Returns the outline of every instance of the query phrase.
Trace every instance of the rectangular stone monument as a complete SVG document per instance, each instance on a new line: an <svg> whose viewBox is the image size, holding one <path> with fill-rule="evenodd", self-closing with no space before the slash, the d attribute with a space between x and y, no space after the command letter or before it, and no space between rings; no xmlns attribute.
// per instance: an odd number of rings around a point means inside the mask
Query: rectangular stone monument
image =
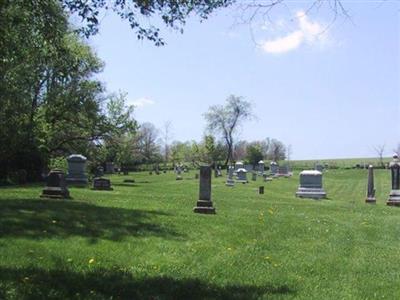
<svg viewBox="0 0 400 300"><path fill-rule="evenodd" d="M176 180L183 180L182 176L181 175L182 171L182 167L181 166L177 166L176 169Z"/></svg>
<svg viewBox="0 0 400 300"><path fill-rule="evenodd" d="M215 209L213 206L211 199L211 167L207 166L201 166L200 169L199 195L199 199L197 202L197 206L193 208L194 213L215 214Z"/></svg>
<svg viewBox="0 0 400 300"><path fill-rule="evenodd" d="M252 181L257 181L257 174L258 173L254 172L252 174Z"/></svg>
<svg viewBox="0 0 400 300"><path fill-rule="evenodd" d="M243 168L241 168L236 171L237 176L237 180L236 181L240 183L248 183L247 176L247 170Z"/></svg>
<svg viewBox="0 0 400 300"><path fill-rule="evenodd" d="M228 177L226 182L226 186L233 187L235 182L234 182L233 178L234 170L234 166L229 166L228 169Z"/></svg>
<svg viewBox="0 0 400 300"><path fill-rule="evenodd" d="M88 179L85 173L86 162L87 158L82 155L76 154L72 154L74 155L70 155L67 159L68 166L68 170L66 178L67 183L70 185L82 186L86 186L88 182Z"/></svg>
<svg viewBox="0 0 400 300"><path fill-rule="evenodd" d="M264 161L260 160L258 163L258 171L260 176L263 176L265 169L265 165Z"/></svg>
<svg viewBox="0 0 400 300"><path fill-rule="evenodd" d="M305 170L300 173L300 183L297 193L296 191L296 196L302 198L308 198L319 199L326 198L326 193L323 188L322 183L322 173L318 171L314 170Z"/></svg>
<svg viewBox="0 0 400 300"><path fill-rule="evenodd" d="M94 178L93 182L93 186L92 190L101 190L112 191L113 189L111 186L111 182L109 179L103 178Z"/></svg>
<svg viewBox="0 0 400 300"><path fill-rule="evenodd" d="M42 193L40 197L45 198L57 198L61 199L66 198L70 198L69 192L67 186L64 173L63 171L58 169L53 169L55 170L51 170L46 178L46 185L44 189L43 188Z"/></svg>
<svg viewBox="0 0 400 300"><path fill-rule="evenodd" d="M368 172L368 179L367 192L367 196L365 200L366 203L376 204L375 192L374 183L374 179L373 166L371 165L369 165Z"/></svg>
<svg viewBox="0 0 400 300"><path fill-rule="evenodd" d="M274 176L278 173L278 169L279 167L277 163L273 161L270 164L270 173L273 177Z"/></svg>
<svg viewBox="0 0 400 300"><path fill-rule="evenodd" d="M400 206L400 161L397 154L395 154L392 161L389 165L389 169L391 170L391 184L392 188L387 203L387 205L392 206Z"/></svg>
<svg viewBox="0 0 400 300"><path fill-rule="evenodd" d="M114 166L113 162L106 162L106 164L105 173L110 174L114 174Z"/></svg>
<svg viewBox="0 0 400 300"><path fill-rule="evenodd" d="M259 194L264 194L264 186L260 186L259 189Z"/></svg>

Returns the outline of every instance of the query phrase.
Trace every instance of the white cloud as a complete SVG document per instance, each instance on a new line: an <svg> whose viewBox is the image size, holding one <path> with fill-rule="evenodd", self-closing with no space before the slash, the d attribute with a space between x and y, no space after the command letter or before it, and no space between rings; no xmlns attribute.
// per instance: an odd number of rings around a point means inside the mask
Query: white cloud
<svg viewBox="0 0 400 300"><path fill-rule="evenodd" d="M147 106L154 105L155 103L152 99L145 97L143 97L129 102L137 108L141 108L145 106Z"/></svg>
<svg viewBox="0 0 400 300"><path fill-rule="evenodd" d="M299 48L302 44L306 43L310 45L324 44L327 40L327 32L325 26L317 22L310 21L307 15L302 11L296 13L296 17L298 28L284 36L262 42L261 48L268 53L276 53L276 54L288 52Z"/></svg>

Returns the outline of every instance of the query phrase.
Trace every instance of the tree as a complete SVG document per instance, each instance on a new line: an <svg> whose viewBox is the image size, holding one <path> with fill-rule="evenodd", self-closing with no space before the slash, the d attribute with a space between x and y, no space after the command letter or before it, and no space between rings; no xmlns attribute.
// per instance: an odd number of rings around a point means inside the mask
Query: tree
<svg viewBox="0 0 400 300"><path fill-rule="evenodd" d="M157 23L161 22L168 27L183 32L183 27L189 15L194 14L200 17L201 21L205 19L215 10L219 8L228 6L234 2L233 0L190 0L186 1L166 0L160 1L152 0L148 1L138 0L115 0L111 1L97 0L88 1L84 0L59 0L62 4L65 10L80 17L84 25L78 30L86 36L97 33L99 24L100 13L105 10L110 10L119 15L122 19L127 20L131 28L135 30L138 39L147 39L154 42L157 46L165 44L160 34L160 29L152 25L148 25L150 20L156 19L157 16L161 19Z"/></svg>
<svg viewBox="0 0 400 300"><path fill-rule="evenodd" d="M250 143L247 147L247 155L246 159L250 162L248 163L252 164L254 168L255 167L261 159L262 161L264 157L261 145L259 144L261 143L254 142L252 143Z"/></svg>
<svg viewBox="0 0 400 300"><path fill-rule="evenodd" d="M284 144L278 140L274 139L273 138L270 142L270 146L269 149L268 158L273 161L277 162L280 160L284 160L286 157L286 150Z"/></svg>
<svg viewBox="0 0 400 300"><path fill-rule="evenodd" d="M170 154L170 141L172 134L171 135L172 122L170 121L168 121L164 123L162 135L163 149L164 169L166 169Z"/></svg>
<svg viewBox="0 0 400 300"><path fill-rule="evenodd" d="M157 144L158 136L158 131L156 127L151 123L148 122L141 124L139 130L137 139L138 143L139 152L141 155L143 163L148 164L159 162L161 160L160 149L158 142Z"/></svg>
<svg viewBox="0 0 400 300"><path fill-rule="evenodd" d="M385 149L386 145L384 144L380 144L382 145L378 145L374 146L374 149L378 157L380 166L383 168L385 167L384 161L383 158L385 151Z"/></svg>
<svg viewBox="0 0 400 300"><path fill-rule="evenodd" d="M227 98L225 105L215 105L210 107L207 113L204 114L208 127L211 132L215 132L221 135L226 145L226 152L225 165L233 162L233 156L234 136L238 128L244 121L252 118L252 112L251 104L243 99L244 98L232 95Z"/></svg>

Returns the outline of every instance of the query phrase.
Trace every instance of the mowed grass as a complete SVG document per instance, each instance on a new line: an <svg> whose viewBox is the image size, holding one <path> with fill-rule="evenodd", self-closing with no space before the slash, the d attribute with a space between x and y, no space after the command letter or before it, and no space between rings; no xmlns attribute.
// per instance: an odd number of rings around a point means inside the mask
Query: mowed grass
<svg viewBox="0 0 400 300"><path fill-rule="evenodd" d="M136 173L129 176L112 176L114 191L95 191L79 188L70 188L72 200L40 200L41 186L9 187L0 189L0 299L381 299L398 299L400 295L400 241L399 237L400 209L384 205L390 190L390 179L388 170L375 171L378 205L364 204L367 170L330 170L324 174L324 183L329 199L320 201L294 198L298 183L298 174L289 179L281 178L264 184L261 180L229 188L224 185L225 178L212 179L212 195L217 215L195 215L192 211L198 197L198 181L193 179L195 172L185 173L183 181L176 181L173 173L151 176L147 173ZM257 187L265 185L265 195L258 195ZM122 183L126 178L135 178L136 184Z"/></svg>

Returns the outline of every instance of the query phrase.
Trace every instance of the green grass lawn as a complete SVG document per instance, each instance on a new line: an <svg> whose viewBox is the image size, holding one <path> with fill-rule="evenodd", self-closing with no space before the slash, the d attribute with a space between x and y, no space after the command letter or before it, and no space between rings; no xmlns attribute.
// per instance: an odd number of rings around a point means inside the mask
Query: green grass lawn
<svg viewBox="0 0 400 300"><path fill-rule="evenodd" d="M138 173L127 176L112 176L114 191L95 191L79 188L70 188L72 200L40 200L41 186L11 187L0 188L0 299L373 299L377 298L398 299L400 295L400 237L399 233L400 209L384 205L390 190L389 170L376 170L377 205L364 204L367 170L329 170L324 176L324 184L329 199L320 201L294 198L299 177L277 179L271 182L242 184L229 188L224 185L225 178L213 179L213 199L217 215L199 215L192 212L198 197L198 181L194 179L194 172L184 175L184 180L176 181L173 173L150 176L146 173ZM265 184L265 195L258 195L257 187ZM135 184L123 184L125 178L135 178Z"/></svg>

